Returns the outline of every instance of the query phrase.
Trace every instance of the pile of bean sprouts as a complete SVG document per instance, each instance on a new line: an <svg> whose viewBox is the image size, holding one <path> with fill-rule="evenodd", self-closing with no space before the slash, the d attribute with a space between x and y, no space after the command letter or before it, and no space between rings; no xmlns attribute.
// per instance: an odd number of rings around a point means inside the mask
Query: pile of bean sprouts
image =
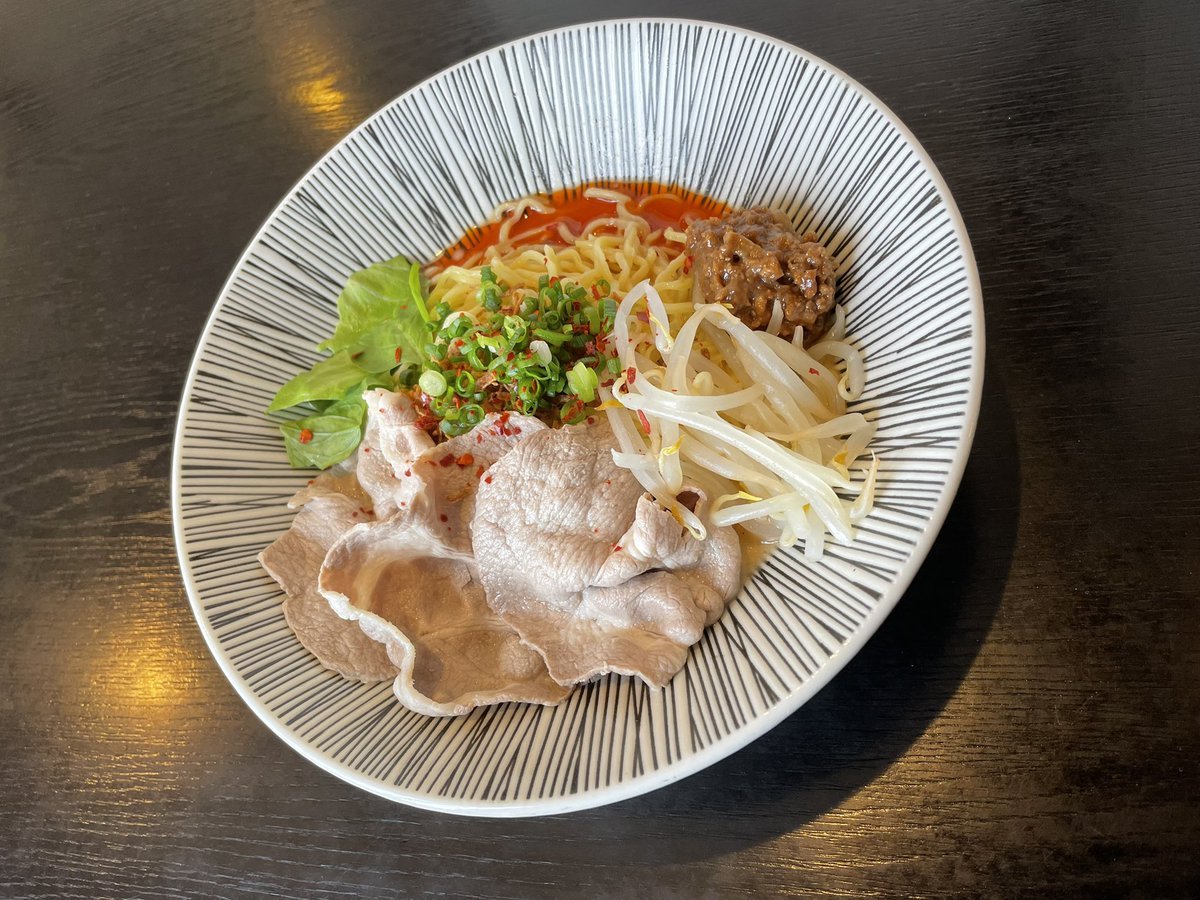
<svg viewBox="0 0 1200 900"><path fill-rule="evenodd" d="M844 340L845 322L841 306L829 335L805 350L801 328L790 342L777 335L782 314L778 307L766 332L751 330L722 304L699 304L673 335L667 308L655 287L645 280L628 292L619 305L612 336L624 371L604 394L604 407L619 445L613 458L699 539L707 535L703 520L678 498L689 487L701 488L711 501L706 516L714 526L738 525L759 539L789 547L802 542L807 558L820 559L827 537L842 544L852 541L855 527L872 509L878 459L864 459L876 425L845 406L864 391L865 372L861 355ZM866 469L857 480L850 475L858 469Z"/></svg>

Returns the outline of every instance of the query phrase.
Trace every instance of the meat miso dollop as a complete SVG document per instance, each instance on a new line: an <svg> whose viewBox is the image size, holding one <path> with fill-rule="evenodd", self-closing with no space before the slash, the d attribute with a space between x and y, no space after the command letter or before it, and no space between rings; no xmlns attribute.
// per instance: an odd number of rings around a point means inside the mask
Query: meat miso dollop
<svg viewBox="0 0 1200 900"><path fill-rule="evenodd" d="M781 337L791 340L797 327L803 327L806 347L820 338L834 321L836 262L812 231L799 236L782 213L763 207L752 207L718 218L698 220L688 226L686 247L693 260L693 272L703 302L728 304L734 314L751 329L766 330L777 302L782 308Z"/></svg>

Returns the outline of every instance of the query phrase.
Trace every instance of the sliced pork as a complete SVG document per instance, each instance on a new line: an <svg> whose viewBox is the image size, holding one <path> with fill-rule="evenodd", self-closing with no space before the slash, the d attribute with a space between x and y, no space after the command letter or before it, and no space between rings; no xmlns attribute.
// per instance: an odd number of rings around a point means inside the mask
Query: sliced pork
<svg viewBox="0 0 1200 900"><path fill-rule="evenodd" d="M480 486L472 528L475 557L490 606L542 654L553 679L567 686L610 672L637 676L660 688L682 667L688 648L736 592L740 576L740 557L733 529L711 529L707 543L696 541L667 513L650 500L630 473L612 462L613 438L606 425L542 431L523 441L492 467L490 479Z"/></svg>
<svg viewBox="0 0 1200 900"><path fill-rule="evenodd" d="M541 655L523 643L519 635L489 608L471 556L448 545L441 536L428 530L414 514L399 514L388 520L354 527L330 549L320 574L319 587L337 614L358 623L364 633L379 642L398 671L394 681L395 694L405 706L425 715L461 715L478 706L509 701L555 704L569 692L550 678Z"/></svg>
<svg viewBox="0 0 1200 900"><path fill-rule="evenodd" d="M356 623L341 618L318 591L318 576L328 550L345 533L368 517L354 499L337 493L314 498L297 513L289 529L259 555L259 562L288 594L282 606L285 618L302 644L325 666L347 677L366 682L386 681L396 677L398 669L389 659L385 647L366 635Z"/></svg>
<svg viewBox="0 0 1200 900"><path fill-rule="evenodd" d="M536 418L512 414L489 413L473 430L423 451L397 472L414 510L438 536L460 552L471 553L470 525L474 514L476 490L491 466L523 438L545 429L546 425Z"/></svg>
<svg viewBox="0 0 1200 900"><path fill-rule="evenodd" d="M536 418L490 415L469 433L437 446L415 423L418 415L406 396L385 390L367 391L368 418L363 440L354 456L317 477L290 502L301 507L290 529L259 557L263 564L288 593L284 615L305 646L330 668L364 681L393 680L396 696L409 708L428 715L458 715L480 705L515 700L555 704L568 692L550 678L541 657L488 607L471 558L470 529L476 488L490 466L522 438L546 427Z"/></svg>

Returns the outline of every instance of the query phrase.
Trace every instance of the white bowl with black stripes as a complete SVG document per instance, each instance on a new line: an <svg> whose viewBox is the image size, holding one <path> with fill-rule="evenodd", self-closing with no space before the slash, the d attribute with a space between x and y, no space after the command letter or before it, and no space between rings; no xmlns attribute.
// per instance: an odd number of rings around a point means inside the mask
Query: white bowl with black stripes
<svg viewBox="0 0 1200 900"><path fill-rule="evenodd" d="M182 400L173 464L173 513L180 565L196 618L221 669L258 716L292 747L320 766L360 788L415 806L464 814L511 816L557 813L609 803L664 786L728 755L773 727L809 699L858 651L898 600L926 555L958 487L976 422L983 371L983 316L978 278L964 224L934 164L899 120L865 89L828 64L790 45L731 27L680 20L633 20L590 24L539 34L483 53L428 79L371 117L324 157L280 203L246 250L223 289L199 343ZM286 500L311 474L290 469L276 428L262 413L277 387L319 357L313 346L332 329L337 292L353 271L398 254L428 260L506 199L601 179L646 180L688 187L738 206L767 203L788 213L800 231L814 229L839 259L839 288L851 339L867 359L866 391L854 409L877 421L880 467L876 505L852 547L832 546L816 565L794 552L776 552L693 649L682 672L660 693L627 678L609 677L581 688L556 709L507 703L453 719L425 718L400 707L387 684L359 685L324 669L297 641L282 618L279 589L257 564L256 554L289 526Z"/></svg>

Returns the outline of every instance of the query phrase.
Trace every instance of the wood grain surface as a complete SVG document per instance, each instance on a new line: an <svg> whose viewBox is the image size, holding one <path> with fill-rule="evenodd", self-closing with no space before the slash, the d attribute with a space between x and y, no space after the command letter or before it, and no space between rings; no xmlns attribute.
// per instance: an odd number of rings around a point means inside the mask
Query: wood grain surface
<svg viewBox="0 0 1200 900"><path fill-rule="evenodd" d="M829 3L487 2L298 2L0 1L0 448L0 894L7 896L644 896L1184 897L1200 895L1200 416L1197 405L1200 329L1200 16L1194 6L1127 3ZM182 589L170 531L168 472L177 399L204 320L238 254L284 191L355 123L400 92L462 57L523 34L589 18L666 13L731 22L795 42L855 76L896 111L935 158L964 213L979 261L987 309L988 372L978 436L961 492L935 549L900 605L864 651L817 698L764 738L701 774L640 799L572 816L516 821L469 820L416 811L364 794L313 767L275 738L239 700L206 651Z"/></svg>

